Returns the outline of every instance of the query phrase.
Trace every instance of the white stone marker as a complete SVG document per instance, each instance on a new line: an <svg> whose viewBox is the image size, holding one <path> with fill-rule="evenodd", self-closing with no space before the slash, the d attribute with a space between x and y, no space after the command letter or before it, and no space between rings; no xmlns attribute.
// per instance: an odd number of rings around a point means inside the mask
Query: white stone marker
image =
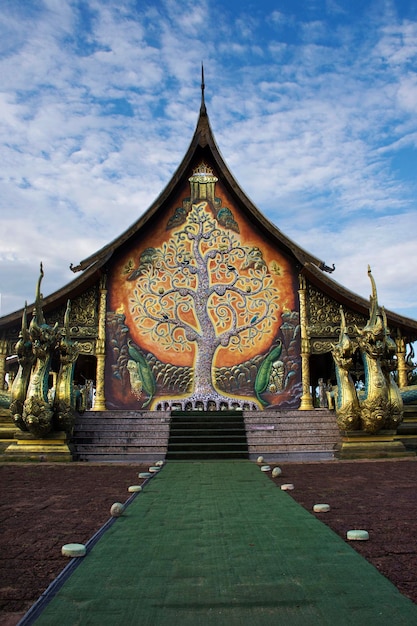
<svg viewBox="0 0 417 626"><path fill-rule="evenodd" d="M327 504L315 504L313 507L313 511L316 512L327 512L330 510L330 506Z"/></svg>
<svg viewBox="0 0 417 626"><path fill-rule="evenodd" d="M72 557L82 557L86 555L86 548L84 544L74 543L69 543L71 544L66 544L62 547L61 551L63 556Z"/></svg>
<svg viewBox="0 0 417 626"><path fill-rule="evenodd" d="M350 540L364 541L369 539L369 533L365 530L349 530L347 533L347 539Z"/></svg>
<svg viewBox="0 0 417 626"><path fill-rule="evenodd" d="M119 517L123 515L125 508L123 504L119 502L115 502L111 507L110 512L112 517Z"/></svg>

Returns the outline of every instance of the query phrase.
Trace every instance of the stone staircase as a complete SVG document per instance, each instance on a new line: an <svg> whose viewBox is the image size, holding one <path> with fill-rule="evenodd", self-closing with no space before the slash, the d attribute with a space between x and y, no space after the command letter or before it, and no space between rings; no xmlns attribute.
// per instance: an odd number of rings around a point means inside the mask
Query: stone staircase
<svg viewBox="0 0 417 626"><path fill-rule="evenodd" d="M170 433L166 459L171 460L214 459L248 459L248 451L244 419L241 411L230 410L208 412L196 411L176 411L172 413Z"/></svg>
<svg viewBox="0 0 417 626"><path fill-rule="evenodd" d="M123 462L154 462L161 459L185 459L248 458L255 461L261 455L266 461L315 461L345 458L340 453L344 439L338 429L334 412L324 409L316 409L311 411L225 411L204 413L199 411L175 412L165 411L89 411L77 417L70 447L74 461ZM417 454L417 405L405 407L404 420L398 429L397 434L391 437L394 443L401 444L408 453ZM20 432L15 428L9 415L1 420L0 456L6 460L11 460L4 453ZM371 458L376 454L368 447L360 458ZM393 456L385 452L383 456Z"/></svg>
<svg viewBox="0 0 417 626"><path fill-rule="evenodd" d="M399 426L397 430L396 440L401 441L407 450L417 452L417 404L404 405L404 417L402 422Z"/></svg>
<svg viewBox="0 0 417 626"><path fill-rule="evenodd" d="M18 430L15 426L9 411L0 411L0 456L9 445L13 443L16 433L18 433Z"/></svg>
<svg viewBox="0 0 417 626"><path fill-rule="evenodd" d="M334 459L341 442L341 436L337 427L334 412L323 409L311 411L223 411L217 412L185 411L162 412L144 411L88 411L77 418L70 447L75 461L145 462L163 459L239 459L248 458L255 461L260 455L267 461L301 461Z"/></svg>
<svg viewBox="0 0 417 626"><path fill-rule="evenodd" d="M317 409L306 411L269 411L245 412L245 422L248 445L249 457L253 461L259 456L263 456L265 461L315 461L336 459L342 440L336 421L334 412L324 409Z"/></svg>
<svg viewBox="0 0 417 626"><path fill-rule="evenodd" d="M134 411L88 411L78 417L75 424L74 431L70 446L75 461L154 462L165 458L168 443L170 423L170 412Z"/></svg>

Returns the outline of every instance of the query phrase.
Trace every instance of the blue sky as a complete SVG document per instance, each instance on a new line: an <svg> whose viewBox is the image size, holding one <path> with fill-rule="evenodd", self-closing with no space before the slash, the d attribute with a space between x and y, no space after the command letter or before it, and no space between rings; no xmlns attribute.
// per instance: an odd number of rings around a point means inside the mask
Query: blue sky
<svg viewBox="0 0 417 626"><path fill-rule="evenodd" d="M200 104L200 66L204 62L207 106L216 141L235 178L260 210L289 237L336 269L331 278L367 298L371 292L366 268L370 264L377 283L380 305L417 319L417 3L397 0L275 0L191 2L187 0L2 0L0 15L0 284L2 315L22 307L25 300L33 301L40 260L45 264L44 296L75 278L69 269L113 239L136 221L165 187L186 152L194 131Z"/></svg>

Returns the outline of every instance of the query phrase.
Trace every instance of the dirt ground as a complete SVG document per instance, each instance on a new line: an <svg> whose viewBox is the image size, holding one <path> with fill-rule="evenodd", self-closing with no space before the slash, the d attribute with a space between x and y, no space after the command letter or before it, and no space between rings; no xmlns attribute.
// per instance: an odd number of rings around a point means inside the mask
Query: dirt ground
<svg viewBox="0 0 417 626"><path fill-rule="evenodd" d="M0 508L1 531L0 540L0 625L14 626L68 563L68 559L61 555L61 546L67 543L86 543L109 519L111 505L117 501L124 502L129 498L128 486L141 483L137 473L148 469L137 465L58 464L9 464L0 466L0 482L2 493ZM294 483L294 490L288 493L310 512L316 503L328 503L331 511L325 513L313 513L345 540L347 531L353 529L366 529L369 533L369 541L355 541L350 544L397 586L400 591L417 603L417 545L416 541L417 501L417 459L400 460L306 463L281 463L282 475L274 480L278 489L282 483Z"/></svg>

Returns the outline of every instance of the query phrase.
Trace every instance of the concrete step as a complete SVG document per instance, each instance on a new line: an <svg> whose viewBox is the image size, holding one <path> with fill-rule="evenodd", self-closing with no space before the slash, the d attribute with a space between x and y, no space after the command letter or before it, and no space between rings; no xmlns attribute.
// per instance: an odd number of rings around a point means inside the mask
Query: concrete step
<svg viewBox="0 0 417 626"><path fill-rule="evenodd" d="M170 413L145 411L138 412L130 411L108 411L104 412L90 411L78 417L75 424L71 445L73 452L73 459L81 461L108 461L121 462L125 461L154 462L165 458L169 434Z"/></svg>
<svg viewBox="0 0 417 626"><path fill-rule="evenodd" d="M167 459L172 460L217 460L221 459L225 460L236 459L248 459L248 451L238 451L228 450L223 452L210 450L202 451L197 451L193 450L187 451L182 450L181 452L172 451Z"/></svg>
<svg viewBox="0 0 417 626"><path fill-rule="evenodd" d="M169 445L193 444L206 443L217 443L221 442L228 441L236 443L244 443L246 446L246 437L245 433L241 434L236 434L232 436L225 436L221 434L213 435L207 435L198 433L194 434L184 435L180 436L171 434L169 440Z"/></svg>
<svg viewBox="0 0 417 626"><path fill-rule="evenodd" d="M195 411L179 413L175 411L172 415L167 454L167 459L212 458L247 458L247 446L244 420L241 412L226 411L220 412L202 412Z"/></svg>
<svg viewBox="0 0 417 626"><path fill-rule="evenodd" d="M250 459L264 456L265 461L284 460L329 460L334 459L341 439L334 412L323 409L310 411L264 411L245 413L245 422Z"/></svg>

